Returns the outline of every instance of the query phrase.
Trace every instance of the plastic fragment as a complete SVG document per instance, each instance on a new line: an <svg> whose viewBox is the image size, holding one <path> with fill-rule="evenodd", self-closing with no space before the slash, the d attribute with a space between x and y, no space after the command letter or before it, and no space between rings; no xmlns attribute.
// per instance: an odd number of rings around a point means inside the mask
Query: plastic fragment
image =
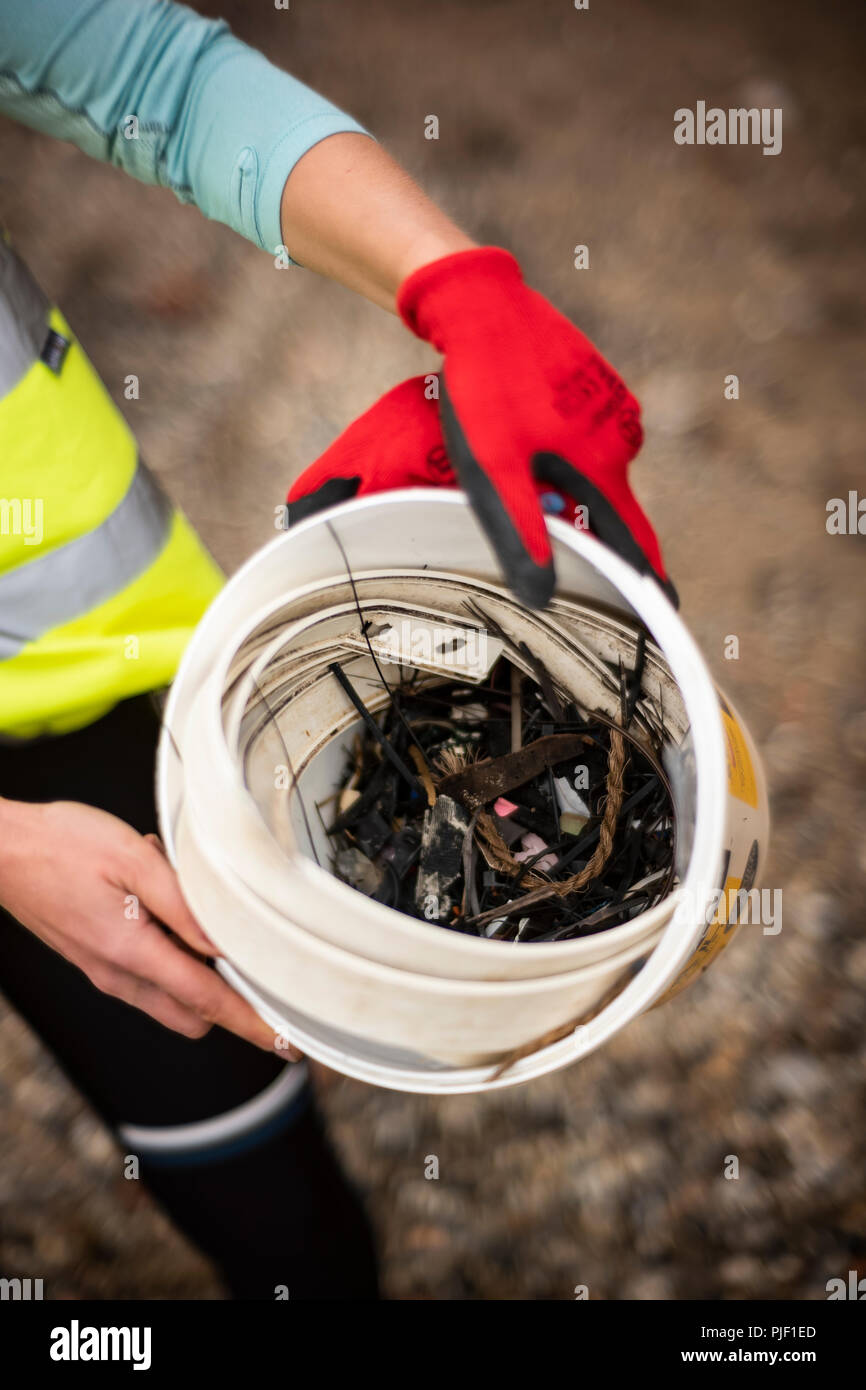
<svg viewBox="0 0 866 1390"><path fill-rule="evenodd" d="M561 811L575 813L588 819L591 814L590 809L577 790L565 776L554 777L557 798Z"/></svg>
<svg viewBox="0 0 866 1390"><path fill-rule="evenodd" d="M479 723L486 722L488 715L487 709L479 702L454 705L450 712L450 718L455 721L469 723Z"/></svg>
<svg viewBox="0 0 866 1390"><path fill-rule="evenodd" d="M381 851L379 859L390 864L398 878L402 878L417 855L421 843L419 835L410 827L405 827L393 836L389 842Z"/></svg>
<svg viewBox="0 0 866 1390"><path fill-rule="evenodd" d="M517 862L528 862L531 858L535 860L534 867L542 872L550 872L557 863L557 854L548 854L539 859L534 858L540 853L548 848L547 843L536 834L532 832L524 835L522 841L522 850L513 854Z"/></svg>
<svg viewBox="0 0 866 1390"><path fill-rule="evenodd" d="M488 938L494 937L507 923L507 917L501 917L493 920L483 929L483 934Z"/></svg>
<svg viewBox="0 0 866 1390"><path fill-rule="evenodd" d="M390 838L392 831L391 825L377 809L373 809L361 818L357 823L354 829L354 834L360 848L369 858L374 858Z"/></svg>
<svg viewBox="0 0 866 1390"><path fill-rule="evenodd" d="M360 849L352 847L338 852L335 863L337 875L354 888L368 896L373 896L381 886L384 871L372 862Z"/></svg>
<svg viewBox="0 0 866 1390"><path fill-rule="evenodd" d="M526 828L511 818L497 815L495 821L496 827L509 848L526 834Z"/></svg>

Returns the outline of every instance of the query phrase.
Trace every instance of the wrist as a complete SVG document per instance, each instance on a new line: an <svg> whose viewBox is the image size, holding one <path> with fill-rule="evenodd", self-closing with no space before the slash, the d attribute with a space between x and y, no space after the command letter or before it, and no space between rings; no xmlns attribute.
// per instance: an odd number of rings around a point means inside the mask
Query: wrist
<svg viewBox="0 0 866 1390"><path fill-rule="evenodd" d="M456 227L443 230L437 230L424 233L415 238L405 247L402 255L396 259L394 292L398 295L406 283L416 273L449 257L471 251L481 249L475 241Z"/></svg>
<svg viewBox="0 0 866 1390"><path fill-rule="evenodd" d="M490 318L493 324L523 285L522 273L518 262L511 253L500 247L475 245L453 251L420 266L401 283L396 296L397 310L407 327L419 337L432 343L444 353L445 347L441 339L443 326L452 329L468 316L473 320Z"/></svg>

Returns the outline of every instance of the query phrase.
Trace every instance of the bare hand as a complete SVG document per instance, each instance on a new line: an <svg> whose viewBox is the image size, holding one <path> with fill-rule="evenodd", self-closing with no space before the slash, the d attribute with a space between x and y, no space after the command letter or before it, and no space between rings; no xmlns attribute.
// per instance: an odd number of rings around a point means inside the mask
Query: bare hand
<svg viewBox="0 0 866 1390"><path fill-rule="evenodd" d="M138 1008L165 1026L190 1038L202 1038L215 1023L266 1050L275 1048L275 1034L202 958L217 954L183 901L178 881L155 836L142 836L113 815L72 801L35 804L0 800L0 901L17 920L84 973L97 989ZM297 1050L280 1047L280 1056L297 1061Z"/></svg>

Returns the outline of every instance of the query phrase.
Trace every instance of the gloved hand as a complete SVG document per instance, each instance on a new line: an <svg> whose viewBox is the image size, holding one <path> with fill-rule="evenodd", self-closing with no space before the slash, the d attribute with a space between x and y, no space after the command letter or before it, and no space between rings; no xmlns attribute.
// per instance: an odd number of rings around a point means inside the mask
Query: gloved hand
<svg viewBox="0 0 866 1390"><path fill-rule="evenodd" d="M551 598L555 582L550 547L538 494L552 490L588 509L589 529L642 572L652 571L675 600L675 592L666 577L657 538L627 483L627 467L642 443L638 403L588 340L542 297L524 284L517 262L504 249L480 248L454 254L420 268L405 281L398 294L398 308L407 325L445 356L439 395L440 430L434 402L426 399L421 377L400 384L361 417L294 484L288 496L290 522L351 496L411 485L455 485L455 473L478 514L517 597L533 607L543 607Z"/></svg>
<svg viewBox="0 0 866 1390"><path fill-rule="evenodd" d="M397 488L416 486L459 487L458 479L447 457L439 415L438 394L432 394L431 380L439 391L439 378L432 374L408 379L387 393L349 426L319 458L294 482L288 495L290 524L294 524L317 512L345 500ZM539 480L533 483L544 506L567 521L577 524L575 504Z"/></svg>

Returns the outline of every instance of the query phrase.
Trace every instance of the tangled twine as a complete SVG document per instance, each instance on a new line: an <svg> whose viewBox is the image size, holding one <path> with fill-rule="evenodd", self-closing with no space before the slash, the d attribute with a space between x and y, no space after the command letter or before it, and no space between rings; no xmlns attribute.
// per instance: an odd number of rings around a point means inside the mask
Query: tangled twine
<svg viewBox="0 0 866 1390"><path fill-rule="evenodd" d="M611 727L607 775L598 845L585 866L577 873L559 882L552 882L536 873L526 872L526 881L533 886L533 891L497 909L490 909L473 919L478 926L501 915L509 915L553 896L564 898L581 889L599 875L610 856L623 799L623 782L627 759L625 741L621 732ZM523 868L511 853L489 812L481 812L477 819L477 833L479 845L487 863L514 878Z"/></svg>
<svg viewBox="0 0 866 1390"><path fill-rule="evenodd" d="M606 788L603 800L604 808L599 834L599 842L591 858L580 872L553 887L557 896L565 896L583 887L600 873L612 852L615 832L622 804L624 771L627 763L625 740L618 730L611 728Z"/></svg>

